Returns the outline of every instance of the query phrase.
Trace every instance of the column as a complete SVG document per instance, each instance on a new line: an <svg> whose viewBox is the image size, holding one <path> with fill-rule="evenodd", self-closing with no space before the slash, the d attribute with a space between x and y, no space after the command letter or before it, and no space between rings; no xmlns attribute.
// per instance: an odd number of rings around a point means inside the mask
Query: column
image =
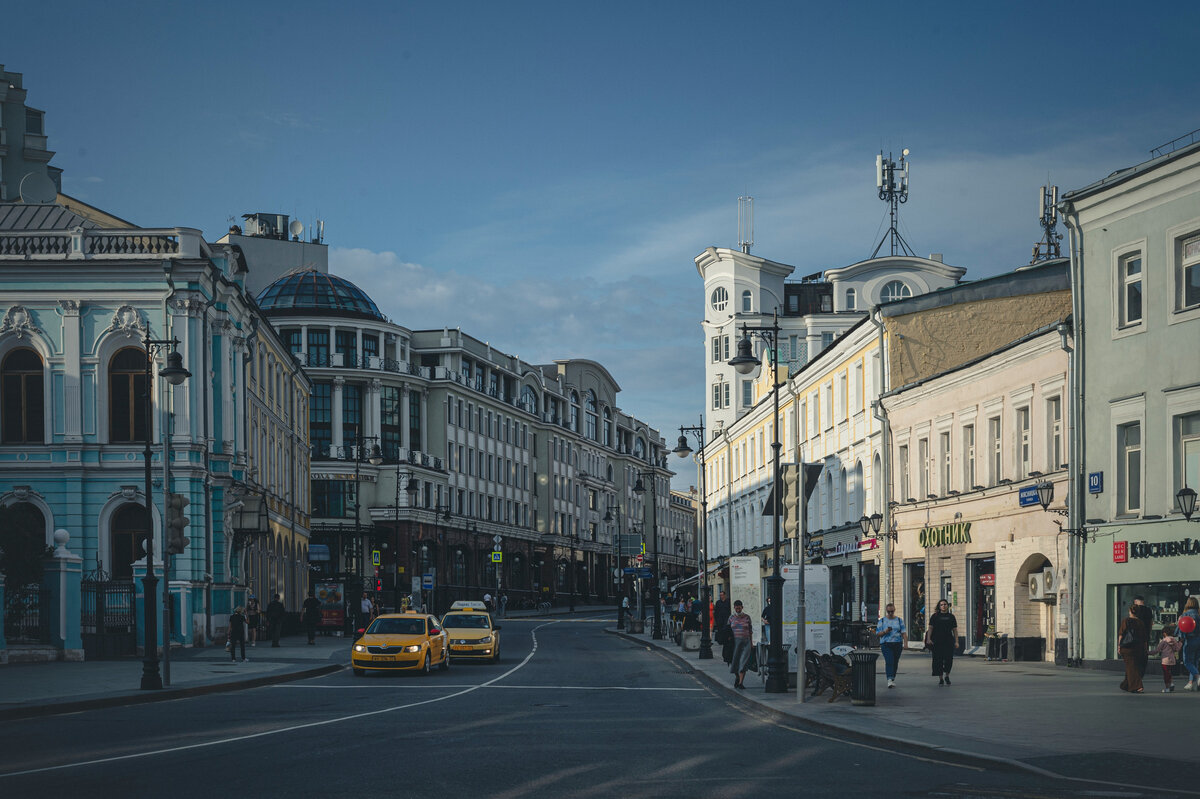
<svg viewBox="0 0 1200 799"><path fill-rule="evenodd" d="M428 453L428 436L429 422L428 399L428 391L423 389L420 393L420 446L421 452Z"/></svg>
<svg viewBox="0 0 1200 799"><path fill-rule="evenodd" d="M233 436L235 453L239 453L245 462L244 458L252 443L248 439L249 428L246 407L247 383L247 356L248 342L244 336L237 336L232 339L232 382L236 385L233 394L234 403Z"/></svg>
<svg viewBox="0 0 1200 799"><path fill-rule="evenodd" d="M368 435L380 438L379 443L382 447L381 430L382 408L381 404L382 400L381 394L382 382L378 379L372 379L368 385L368 401L364 410L369 421L366 428Z"/></svg>
<svg viewBox="0 0 1200 799"><path fill-rule="evenodd" d="M68 551L66 545L70 538L68 531L60 529L54 532L55 549L52 555L43 562L42 586L47 592L48 603L40 612L48 617L49 643L59 651L59 660L80 661L84 659L81 635L81 594L82 558Z"/></svg>
<svg viewBox="0 0 1200 799"><path fill-rule="evenodd" d="M80 303L74 300L60 300L59 304L62 316L62 336L64 391L64 443L82 443L81 351Z"/></svg>
<svg viewBox="0 0 1200 799"><path fill-rule="evenodd" d="M302 324L300 329L301 331L301 338L300 342L301 350L301 364L306 368L309 366L307 354L308 354L308 327L306 324Z"/></svg>
<svg viewBox="0 0 1200 799"><path fill-rule="evenodd" d="M334 450L334 458L343 445L343 388L346 381L342 376L338 376L333 379L332 394L332 420L331 445Z"/></svg>

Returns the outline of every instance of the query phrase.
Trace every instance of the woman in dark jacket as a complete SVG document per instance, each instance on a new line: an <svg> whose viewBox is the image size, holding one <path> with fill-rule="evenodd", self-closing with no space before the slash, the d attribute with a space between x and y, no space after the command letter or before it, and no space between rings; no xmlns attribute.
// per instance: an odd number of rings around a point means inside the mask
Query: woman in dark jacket
<svg viewBox="0 0 1200 799"><path fill-rule="evenodd" d="M238 648L240 647L242 661L246 661L246 642L247 620L242 607L236 607L229 620L229 633L231 660L236 661Z"/></svg>
<svg viewBox="0 0 1200 799"><path fill-rule="evenodd" d="M1125 677L1120 686L1121 690L1136 693L1144 693L1141 665L1147 657L1148 639L1146 628L1138 617L1136 606L1131 605L1128 610L1128 615L1122 622L1118 630L1118 653L1125 665Z"/></svg>
<svg viewBox="0 0 1200 799"><path fill-rule="evenodd" d="M929 618L926 629L925 644L932 649L932 674L939 677L939 685L951 685L950 675L954 650L957 645L957 619L949 610L948 600L942 599L937 604L935 613Z"/></svg>

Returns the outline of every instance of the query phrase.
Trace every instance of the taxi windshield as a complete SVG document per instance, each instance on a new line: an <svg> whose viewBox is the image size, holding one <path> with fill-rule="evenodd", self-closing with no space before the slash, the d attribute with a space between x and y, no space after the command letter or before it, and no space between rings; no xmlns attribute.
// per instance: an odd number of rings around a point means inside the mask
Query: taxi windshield
<svg viewBox="0 0 1200 799"><path fill-rule="evenodd" d="M444 619L444 625L449 628L486 629L490 628L488 616L480 614L448 614Z"/></svg>
<svg viewBox="0 0 1200 799"><path fill-rule="evenodd" d="M388 635L423 635L425 631L425 620L421 618L377 618L366 631L367 634Z"/></svg>

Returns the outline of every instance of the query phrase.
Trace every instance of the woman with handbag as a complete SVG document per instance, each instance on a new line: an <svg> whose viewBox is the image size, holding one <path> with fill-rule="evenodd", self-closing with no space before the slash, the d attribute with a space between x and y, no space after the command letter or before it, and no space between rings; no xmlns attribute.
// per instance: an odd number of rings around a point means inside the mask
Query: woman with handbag
<svg viewBox="0 0 1200 799"><path fill-rule="evenodd" d="M744 689L744 678L754 654L752 633L753 629L753 622L750 616L743 612L743 603L738 600L733 603L733 613L728 620L728 626L732 633L734 645L730 669L736 676L734 687L740 689Z"/></svg>
<svg viewBox="0 0 1200 799"><path fill-rule="evenodd" d="M1136 606L1131 605L1128 610L1128 615L1122 622L1118 631L1118 654L1125 663L1125 677L1120 686L1121 690L1133 693L1143 693L1144 689L1142 680L1141 663L1146 659L1148 644L1148 636L1145 627L1139 618Z"/></svg>
<svg viewBox="0 0 1200 799"><path fill-rule="evenodd" d="M941 599L937 604L935 613L929 618L925 636L925 645L932 650L932 674L939 677L939 685L951 685L950 674L953 662L953 655L957 645L957 619L950 611L947 599Z"/></svg>

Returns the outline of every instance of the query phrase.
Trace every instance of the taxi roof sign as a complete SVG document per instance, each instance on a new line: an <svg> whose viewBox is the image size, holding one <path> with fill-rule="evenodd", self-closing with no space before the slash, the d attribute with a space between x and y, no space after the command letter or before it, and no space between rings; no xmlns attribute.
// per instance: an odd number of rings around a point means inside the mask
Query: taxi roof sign
<svg viewBox="0 0 1200 799"><path fill-rule="evenodd" d="M481 601L476 601L460 600L452 603L449 611L474 611L487 612L487 606Z"/></svg>

